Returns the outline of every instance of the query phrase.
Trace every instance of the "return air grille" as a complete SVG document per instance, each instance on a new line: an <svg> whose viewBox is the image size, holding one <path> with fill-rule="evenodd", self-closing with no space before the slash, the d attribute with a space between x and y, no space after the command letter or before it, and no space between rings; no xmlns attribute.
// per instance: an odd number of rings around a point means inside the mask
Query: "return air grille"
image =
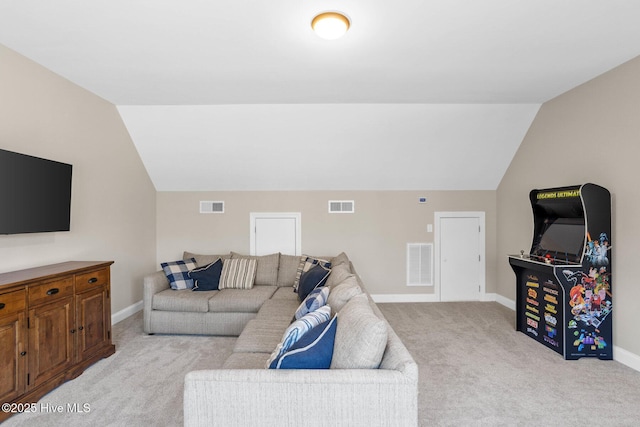
<svg viewBox="0 0 640 427"><path fill-rule="evenodd" d="M330 200L328 203L328 208L329 213L355 213L355 204L353 200Z"/></svg>
<svg viewBox="0 0 640 427"><path fill-rule="evenodd" d="M200 201L200 213L224 213L224 201Z"/></svg>
<svg viewBox="0 0 640 427"><path fill-rule="evenodd" d="M407 286L431 286L433 283L433 244L429 243L407 243Z"/></svg>

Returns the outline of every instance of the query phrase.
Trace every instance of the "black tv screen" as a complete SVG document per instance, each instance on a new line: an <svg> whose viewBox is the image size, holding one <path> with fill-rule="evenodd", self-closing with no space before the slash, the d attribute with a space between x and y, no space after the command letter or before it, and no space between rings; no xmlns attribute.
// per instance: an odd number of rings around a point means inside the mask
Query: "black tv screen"
<svg viewBox="0 0 640 427"><path fill-rule="evenodd" d="M38 233L43 232L70 231L71 184L72 174L72 165L13 152L0 149L0 234Z"/></svg>
<svg viewBox="0 0 640 427"><path fill-rule="evenodd" d="M549 254L555 258L564 259L574 262L579 262L584 249L586 236L584 220L581 218L557 218L559 219L545 221L545 225L532 253L535 255L542 256Z"/></svg>

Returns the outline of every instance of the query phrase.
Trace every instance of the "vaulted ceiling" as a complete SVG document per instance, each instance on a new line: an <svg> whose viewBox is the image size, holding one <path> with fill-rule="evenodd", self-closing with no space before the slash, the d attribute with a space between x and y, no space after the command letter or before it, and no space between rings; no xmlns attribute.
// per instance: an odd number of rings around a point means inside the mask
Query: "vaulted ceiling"
<svg viewBox="0 0 640 427"><path fill-rule="evenodd" d="M640 54L640 2L621 0L341 0L222 1L218 0L0 0L0 43L116 105L157 190L388 189L495 189L542 103ZM319 11L340 10L351 18L351 29L342 39L325 42L312 33L309 22Z"/></svg>

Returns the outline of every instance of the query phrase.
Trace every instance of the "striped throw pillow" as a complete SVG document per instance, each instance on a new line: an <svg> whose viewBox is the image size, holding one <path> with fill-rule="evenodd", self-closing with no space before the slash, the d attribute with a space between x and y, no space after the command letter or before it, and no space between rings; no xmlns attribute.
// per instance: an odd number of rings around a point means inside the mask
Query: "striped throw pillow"
<svg viewBox="0 0 640 427"><path fill-rule="evenodd" d="M224 260L219 284L219 289L250 289L254 286L257 264L257 259L230 259L228 260Z"/></svg>

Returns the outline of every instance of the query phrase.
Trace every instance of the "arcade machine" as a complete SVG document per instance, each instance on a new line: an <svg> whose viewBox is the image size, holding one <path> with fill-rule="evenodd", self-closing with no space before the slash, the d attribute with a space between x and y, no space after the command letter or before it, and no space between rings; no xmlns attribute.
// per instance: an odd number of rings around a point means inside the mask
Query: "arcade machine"
<svg viewBox="0 0 640 427"><path fill-rule="evenodd" d="M534 220L534 234L530 253L509 256L509 262L516 275L517 282L516 301L516 329L569 359L577 359L583 357L595 357L608 360L612 359L612 307L611 244L611 204L609 191L594 184L587 183L583 185L530 191L530 197Z"/></svg>

